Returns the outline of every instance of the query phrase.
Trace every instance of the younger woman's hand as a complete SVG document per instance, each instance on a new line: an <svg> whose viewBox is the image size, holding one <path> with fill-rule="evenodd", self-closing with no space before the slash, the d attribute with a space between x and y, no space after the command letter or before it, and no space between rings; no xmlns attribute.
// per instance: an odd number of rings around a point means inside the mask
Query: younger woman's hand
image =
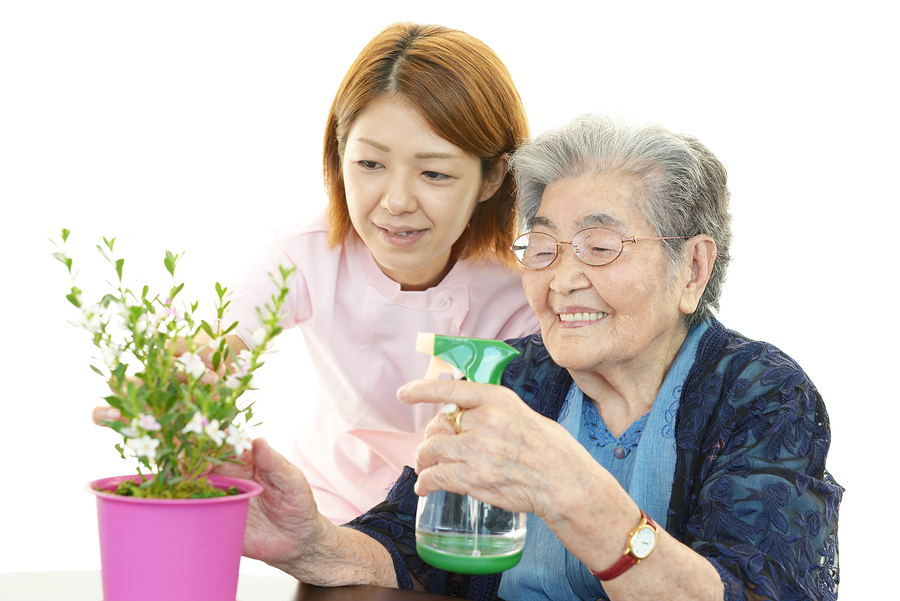
<svg viewBox="0 0 900 601"><path fill-rule="evenodd" d="M95 425L104 426L106 421L124 421L119 410L113 407L106 405L95 407L92 411L91 419Z"/></svg>

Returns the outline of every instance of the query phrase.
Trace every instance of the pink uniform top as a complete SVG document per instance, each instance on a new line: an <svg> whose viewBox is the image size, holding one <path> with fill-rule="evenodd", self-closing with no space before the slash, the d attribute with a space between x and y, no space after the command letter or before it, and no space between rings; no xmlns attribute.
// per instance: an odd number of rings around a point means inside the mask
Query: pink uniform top
<svg viewBox="0 0 900 601"><path fill-rule="evenodd" d="M277 265L296 266L298 274L292 279L283 328L300 327L320 382L311 436L296 439L291 459L301 467L315 494L319 510L336 523L346 522L381 502L405 465L414 465L415 449L423 439L423 429L438 409L433 405L406 406L396 399L396 390L405 383L424 376L430 357L415 351L416 333L427 332L452 336L505 339L527 335L539 331L538 319L527 304L518 272L490 263L477 266L463 261L456 264L440 284L424 291L401 291L399 284L384 275L365 246L360 243L329 250L326 241L328 224L322 215L310 224L275 228L276 239L237 283L226 318L239 321L238 335L248 344L250 331L259 326L254 308L268 301L275 288L267 273L278 273Z"/></svg>

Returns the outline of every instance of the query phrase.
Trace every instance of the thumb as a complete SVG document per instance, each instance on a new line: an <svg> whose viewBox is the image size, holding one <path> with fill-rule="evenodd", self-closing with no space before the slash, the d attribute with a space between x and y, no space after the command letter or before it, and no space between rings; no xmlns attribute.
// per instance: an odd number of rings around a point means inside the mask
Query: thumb
<svg viewBox="0 0 900 601"><path fill-rule="evenodd" d="M258 438L253 440L252 445L253 461L257 469L265 473L270 473L274 471L274 467L275 459L273 455L274 452L265 438Z"/></svg>
<svg viewBox="0 0 900 601"><path fill-rule="evenodd" d="M256 470L255 479L267 488L286 492L301 488L298 484L298 474L301 481L305 481L300 471L282 455L273 449L263 437L253 440L253 460Z"/></svg>

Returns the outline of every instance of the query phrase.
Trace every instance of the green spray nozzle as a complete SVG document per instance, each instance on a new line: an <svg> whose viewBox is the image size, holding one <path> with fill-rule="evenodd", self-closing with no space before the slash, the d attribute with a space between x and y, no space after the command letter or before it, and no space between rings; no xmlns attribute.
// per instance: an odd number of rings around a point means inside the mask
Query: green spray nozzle
<svg viewBox="0 0 900 601"><path fill-rule="evenodd" d="M425 377L433 379L444 373L450 372L457 378L464 376L471 381L500 385L503 371L511 359L520 353L504 342L497 340L444 336L427 333L418 333L415 350L433 356Z"/></svg>

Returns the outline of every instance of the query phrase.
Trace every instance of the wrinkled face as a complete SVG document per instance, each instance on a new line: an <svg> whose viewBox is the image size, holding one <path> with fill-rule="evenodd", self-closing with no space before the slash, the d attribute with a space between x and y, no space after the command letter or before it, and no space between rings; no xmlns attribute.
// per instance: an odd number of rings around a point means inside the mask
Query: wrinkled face
<svg viewBox="0 0 900 601"><path fill-rule="evenodd" d="M621 366L640 366L642 362L659 360L670 352L672 340L682 331L679 286L670 285L665 266L664 250L660 241L639 241L625 244L622 254L610 264L597 267L587 265L579 260L569 246L564 245L554 263L540 271L524 270L523 281L529 302L540 319L542 335L549 351L557 363L571 370L600 371ZM559 241L571 241L573 235L585 228L599 225L618 231L624 236L653 236L634 197L636 188L628 178L614 174L591 173L574 178L559 180L546 187L532 230L552 235Z"/></svg>
<svg viewBox="0 0 900 601"><path fill-rule="evenodd" d="M432 132L418 111L400 99L387 97L370 104L357 118L349 130L342 162L343 175L350 218L356 232L371 252L382 271L404 289L421 290L439 283L452 266L449 261L452 247L462 234L477 204L493 195L482 177L480 160Z"/></svg>

